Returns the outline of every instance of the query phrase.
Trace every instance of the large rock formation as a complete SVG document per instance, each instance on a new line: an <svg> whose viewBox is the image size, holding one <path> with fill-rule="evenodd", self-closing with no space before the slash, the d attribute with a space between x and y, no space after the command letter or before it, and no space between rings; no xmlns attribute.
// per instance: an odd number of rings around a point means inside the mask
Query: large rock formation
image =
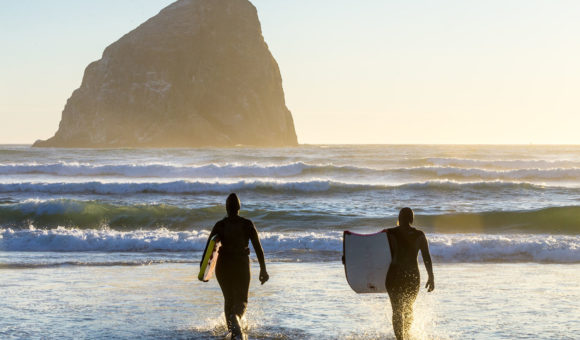
<svg viewBox="0 0 580 340"><path fill-rule="evenodd" d="M44 141L37 141L33 146L50 147L182 147L247 145L260 146L289 146L298 144L291 112L286 107L279 68L263 38L256 8L247 0L178 0L104 50L103 58L87 66L80 89L75 90L65 106L59 128L54 137Z"/></svg>

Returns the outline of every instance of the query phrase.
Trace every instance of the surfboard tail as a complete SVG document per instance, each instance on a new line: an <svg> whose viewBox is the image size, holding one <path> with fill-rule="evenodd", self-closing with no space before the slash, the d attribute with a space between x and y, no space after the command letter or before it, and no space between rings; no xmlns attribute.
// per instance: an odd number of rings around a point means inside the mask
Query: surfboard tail
<svg viewBox="0 0 580 340"><path fill-rule="evenodd" d="M371 234L360 234L349 231L345 231L343 237L343 261L345 268L345 273L348 284L356 293L382 293L386 292L385 281L391 259L389 244L386 229L377 233Z"/></svg>

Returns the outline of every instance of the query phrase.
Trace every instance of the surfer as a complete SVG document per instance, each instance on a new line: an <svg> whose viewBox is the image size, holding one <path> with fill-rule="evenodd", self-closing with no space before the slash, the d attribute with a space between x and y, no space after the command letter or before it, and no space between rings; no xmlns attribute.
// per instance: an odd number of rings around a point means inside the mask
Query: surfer
<svg viewBox="0 0 580 340"><path fill-rule="evenodd" d="M400 210L397 227L387 229L392 256L392 261L386 277L386 286L393 310L392 321L394 330L397 340L408 339L413 317L413 306L420 288L420 277L417 259L419 250L421 250L422 258L429 276L426 286L428 293L435 289L432 262L426 236L422 231L412 227L414 216L412 209L406 207Z"/></svg>
<svg viewBox="0 0 580 340"><path fill-rule="evenodd" d="M260 266L259 280L263 285L269 278L265 264L264 255L257 231L252 221L239 216L240 201L235 193L228 195L226 202L227 217L217 222L213 228L209 237L206 246L214 235L218 235L221 241L221 246L216 266L216 276L224 297L224 308L227 326L232 339L241 339L243 335L241 330L240 321L245 312L247 305L250 279L249 240L251 240L253 248L256 253Z"/></svg>

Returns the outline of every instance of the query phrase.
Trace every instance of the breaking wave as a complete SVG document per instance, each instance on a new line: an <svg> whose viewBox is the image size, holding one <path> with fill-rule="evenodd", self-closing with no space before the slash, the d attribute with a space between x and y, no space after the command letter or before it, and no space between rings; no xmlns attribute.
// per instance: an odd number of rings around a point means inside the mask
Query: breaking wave
<svg viewBox="0 0 580 340"><path fill-rule="evenodd" d="M212 182L179 180L168 182L103 182L99 181L81 182L29 182L0 184L0 193L35 193L58 194L88 194L107 195L148 194L221 194L233 192L295 193L329 193L327 194L396 189L413 190L423 190L427 189L439 191L454 190L496 190L519 189L542 190L547 186L524 182L485 181L467 182L462 182L446 180L440 180L401 184L375 183L368 184L323 180L284 181L278 180L244 180L232 182ZM563 188L579 193L580 188Z"/></svg>
<svg viewBox="0 0 580 340"><path fill-rule="evenodd" d="M224 207L218 204L189 208L165 204L118 205L104 202L61 199L52 200L30 200L19 203L0 204L0 226L15 228L27 228L30 224L42 228L52 228L63 226L85 229L108 227L121 230L156 229L162 227L174 231L180 230L208 228L224 216ZM567 207L552 207L534 210L518 211L495 211L430 215L422 214L417 215L417 222L422 228L440 233L505 233L516 232L535 233L580 234L580 205ZM394 217L375 216L350 214L333 214L324 210L297 210L289 206L288 210L279 209L251 208L244 211L244 215L254 220L261 229L271 231L304 230L313 226L320 230L336 230L345 226L379 228L386 225L393 225L397 222Z"/></svg>
<svg viewBox="0 0 580 340"><path fill-rule="evenodd" d="M10 175L15 174L33 174L63 176L119 176L133 178L241 178L314 176L323 175L337 177L346 176L413 176L427 180L435 178L451 179L528 180L577 180L580 176L580 164L574 163L552 163L545 161L492 161L470 160L437 159L425 161L425 165L396 168L377 168L350 166L342 166L330 164L310 164L302 162L273 165L210 164L190 166L180 165L154 164L96 165L77 163L29 164L0 164L0 174ZM515 166L525 166L513 168L509 164ZM499 167L491 168L498 163Z"/></svg>
<svg viewBox="0 0 580 340"><path fill-rule="evenodd" d="M179 178L196 177L200 178L227 177L264 177L287 176L298 175L311 166L301 162L291 164L266 166L267 165L244 165L228 164L224 165L212 164L193 166L158 164L154 164L138 165L134 164L122 165L97 165L74 163L32 164L8 164L0 165L0 174L45 174L61 176L113 176L136 177L168 177Z"/></svg>
<svg viewBox="0 0 580 340"><path fill-rule="evenodd" d="M552 160L530 159L474 159L464 158L442 157L435 157L433 158L426 158L419 161L421 163L437 166L442 166L464 168L477 168L500 169L510 170L517 169L546 169L569 168L580 168L580 162L571 160Z"/></svg>
<svg viewBox="0 0 580 340"><path fill-rule="evenodd" d="M199 252L204 249L209 231L185 231L177 232L164 229L145 231L141 230L124 232L106 229L94 230L85 230L65 228L43 230L32 228L17 230L8 228L0 229L0 251L57 252ZM526 235L518 234L496 235L474 234L428 234L432 256L439 262L462 262L469 263L494 262L580 263L580 238L576 236L555 235ZM272 254L284 253L286 257L301 259L305 250L308 254L308 259L317 261L317 253L331 252L335 254L335 260L339 261L342 250L342 233L338 231L331 232L306 232L286 234L271 232L264 232L260 235L265 252Z"/></svg>

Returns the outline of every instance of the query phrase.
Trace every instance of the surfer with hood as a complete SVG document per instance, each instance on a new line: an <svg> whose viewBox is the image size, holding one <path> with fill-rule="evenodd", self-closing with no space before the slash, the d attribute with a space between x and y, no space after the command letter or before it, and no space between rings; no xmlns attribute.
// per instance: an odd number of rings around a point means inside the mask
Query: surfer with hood
<svg viewBox="0 0 580 340"><path fill-rule="evenodd" d="M386 277L386 286L393 310L392 321L396 340L409 339L409 333L413 319L413 305L420 289L420 277L417 259L419 250L421 251L423 261L429 276L426 285L427 291L431 292L435 289L432 263L427 238L423 232L411 226L414 219L414 214L411 208L406 207L400 210L397 226L387 230L392 256L392 261Z"/></svg>
<svg viewBox="0 0 580 340"><path fill-rule="evenodd" d="M217 222L213 228L206 244L206 251L210 239L215 235L219 235L221 246L216 266L216 276L224 297L224 308L228 331L233 339L242 339L243 335L240 324L240 320L246 311L250 279L249 241L251 241L260 265L259 281L264 284L269 278L266 268L263 250L259 238L257 230L252 221L239 216L239 211L241 206L240 201L236 194L231 193L226 200L227 217Z"/></svg>

